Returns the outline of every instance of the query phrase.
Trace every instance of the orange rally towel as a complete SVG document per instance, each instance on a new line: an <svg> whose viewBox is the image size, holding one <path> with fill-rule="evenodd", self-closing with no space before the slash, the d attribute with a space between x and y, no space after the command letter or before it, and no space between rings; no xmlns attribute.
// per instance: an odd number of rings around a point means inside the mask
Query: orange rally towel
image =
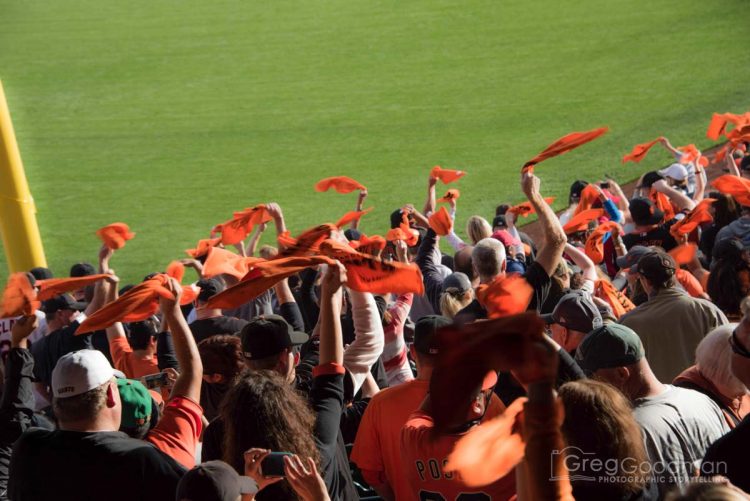
<svg viewBox="0 0 750 501"><path fill-rule="evenodd" d="M608 221L601 224L591 232L585 244L585 254L596 264L600 264L604 259L604 244L603 240L606 234L610 233L617 230L622 234L623 230L618 223L612 221Z"/></svg>
<svg viewBox="0 0 750 501"><path fill-rule="evenodd" d="M456 181L462 177L467 173L460 170L456 170L444 169L439 166L434 166L431 171L430 174L431 177L438 179L444 184L448 184Z"/></svg>
<svg viewBox="0 0 750 501"><path fill-rule="evenodd" d="M120 249L125 246L125 242L134 238L135 234L131 232L127 224L123 223L114 223L103 227L96 231L96 234L108 248L115 250Z"/></svg>
<svg viewBox="0 0 750 501"><path fill-rule="evenodd" d="M365 209L361 211L351 211L346 213L335 225L336 227L341 228L355 221L359 221L362 217L370 212L375 208L371 207L372 208Z"/></svg>
<svg viewBox="0 0 750 501"><path fill-rule="evenodd" d="M612 309L614 316L618 319L626 313L636 308L635 304L624 294L620 291L616 289L612 283L606 280L597 280L595 283L595 288L594 295L608 303Z"/></svg>
<svg viewBox="0 0 750 501"><path fill-rule="evenodd" d="M367 253L383 250L387 243L385 238L378 235L374 235L370 237L362 233L358 241L350 241L351 247L360 251L360 252Z"/></svg>
<svg viewBox="0 0 750 501"><path fill-rule="evenodd" d="M408 212L405 210L403 210L402 217L402 221L399 227L401 228L403 232L406 237L405 241L407 246L410 247L417 245L419 238L419 234L417 230L411 228L409 223Z"/></svg>
<svg viewBox="0 0 750 501"><path fill-rule="evenodd" d="M175 299L172 294L165 286L169 277L165 274L157 274L132 288L116 300L106 305L90 316L77 328L76 335L102 330L118 322L132 322L144 320L157 312L159 307L159 298L164 297L170 299Z"/></svg>
<svg viewBox="0 0 750 501"><path fill-rule="evenodd" d="M255 226L270 221L272 218L268 212L265 205L261 204L253 207L247 208L233 214L233 218L215 227L214 230L221 232L221 243L225 245L233 245L238 243L245 239L252 231Z"/></svg>
<svg viewBox="0 0 750 501"><path fill-rule="evenodd" d="M732 195L738 203L744 206L750 206L750 181L738 177L733 175L726 174L719 177L710 184L720 192L731 195Z"/></svg>
<svg viewBox="0 0 750 501"><path fill-rule="evenodd" d="M683 154L680 159L680 163L687 164L695 161L701 157L701 153L693 143L688 145L677 148Z"/></svg>
<svg viewBox="0 0 750 501"><path fill-rule="evenodd" d="M520 432L523 406L529 400L525 397L519 397L511 403L503 413L496 417L471 428L468 432L459 439L449 456L444 469L448 472L458 472L463 483L470 487L479 487L488 485L498 480L509 473L523 459L525 451L525 443Z"/></svg>
<svg viewBox="0 0 750 501"><path fill-rule="evenodd" d="M563 228L566 235L587 230L590 222L595 221L606 215L605 209L589 209L584 211L583 211L571 218L569 222L565 224Z"/></svg>
<svg viewBox="0 0 750 501"><path fill-rule="evenodd" d="M367 188L353 179L345 176L338 176L334 177L330 177L319 181L315 186L315 190L319 192L324 192L332 188L337 192L342 194L346 194L356 190L364 190Z"/></svg>
<svg viewBox="0 0 750 501"><path fill-rule="evenodd" d="M185 269L184 265L178 261L173 261L167 266L166 274L171 277L176 279L177 281L181 283L184 277Z"/></svg>
<svg viewBox="0 0 750 501"><path fill-rule="evenodd" d="M630 161L637 163L644 159L651 148L664 138L661 136L654 140L648 142L635 145L630 154L623 155L622 162L623 164Z"/></svg>
<svg viewBox="0 0 750 501"><path fill-rule="evenodd" d="M529 172L533 172L533 167L537 164L545 160L562 154L574 149L599 137L608 131L607 127L600 128L584 132L574 132L560 138L551 144L536 156L524 164L522 171L524 173Z"/></svg>
<svg viewBox="0 0 750 501"><path fill-rule="evenodd" d="M449 234L453 227L453 221L449 213L444 206L432 213L428 219L429 224L438 236L445 236Z"/></svg>
<svg viewBox="0 0 750 501"><path fill-rule="evenodd" d="M212 278L218 275L226 274L234 277L240 279L246 275L255 263L265 261L261 258L251 257L244 257L222 248L211 248L203 265L203 270L202 275L207 278Z"/></svg>
<svg viewBox="0 0 750 501"><path fill-rule="evenodd" d="M489 371L507 371L521 367L526 357L533 347L533 342L543 340L545 324L536 312L525 312L520 314L484 321L471 323L460 326L455 324L444 327L437 332L437 346L438 352L430 383L429 393L431 398L432 411L436 432L440 433L465 423L471 402L467 401L466 396L474 393L480 388L485 377Z"/></svg>
<svg viewBox="0 0 750 501"><path fill-rule="evenodd" d="M241 281L210 298L207 304L207 308L213 308L228 309L235 308L257 297L280 281L305 269L323 264L332 264L333 262L330 258L323 256L291 256L257 263L253 268Z"/></svg>
<svg viewBox="0 0 750 501"><path fill-rule="evenodd" d="M662 211L665 215L663 221L669 221L675 218L675 210L673 205L669 198L663 193L659 192L652 188L649 195L656 208Z"/></svg>
<svg viewBox="0 0 750 501"><path fill-rule="evenodd" d="M589 184L582 190L580 199L575 211L574 212L574 216L592 208L593 204L599 197L599 192L593 184Z"/></svg>
<svg viewBox="0 0 750 501"><path fill-rule="evenodd" d="M284 247L279 253L279 257L303 256L310 254L318 254L320 243L329 238L332 232L338 230L333 224L323 224L307 230L301 234L296 239L283 234L279 236L278 242Z"/></svg>
<svg viewBox="0 0 750 501"><path fill-rule="evenodd" d="M680 245L669 251L669 255L672 256L678 266L688 265L692 262L695 257L698 248L696 244L687 243Z"/></svg>
<svg viewBox="0 0 750 501"><path fill-rule="evenodd" d="M36 281L36 285L39 289L36 297L41 301L47 300L64 293L79 290L109 276L105 274L96 274L83 277L61 278L55 278Z"/></svg>
<svg viewBox="0 0 750 501"><path fill-rule="evenodd" d="M448 202L452 200L456 200L460 198L460 191L457 189L448 189L444 196L438 199L437 198L437 203L443 203Z"/></svg>
<svg viewBox="0 0 750 501"><path fill-rule="evenodd" d="M714 155L714 163L718 163L724 160L726 156L730 149L731 144L727 143L718 150L716 152Z"/></svg>
<svg viewBox="0 0 750 501"><path fill-rule="evenodd" d="M722 114L714 113L707 130L707 137L715 141L718 140L720 136L727 135L727 126L730 122L732 124L737 128L750 123L750 113L739 115L731 113L724 113Z"/></svg>
<svg viewBox="0 0 750 501"><path fill-rule="evenodd" d="M491 284L483 284L478 287L476 291L477 300L488 311L488 318L493 319L512 315L526 311L533 296L533 289L522 275L513 273L496 278Z"/></svg>
<svg viewBox="0 0 750 501"><path fill-rule="evenodd" d="M346 245L331 239L322 242L320 250L324 255L340 261L347 268L347 288L361 292L370 292L376 294L385 294L389 293L402 294L409 293L424 294L424 286L422 274L416 264L406 264L398 262L388 262L376 257L358 252Z"/></svg>
<svg viewBox="0 0 750 501"><path fill-rule="evenodd" d="M40 301L37 300L36 293L29 280L27 273L23 272L17 272L10 275L2 296L2 302L0 305L0 318L9 318L23 315L28 316L33 315L40 305Z"/></svg>
<svg viewBox="0 0 750 501"><path fill-rule="evenodd" d="M680 236L689 234L696 230L701 223L714 221L709 209L716 199L706 198L697 204L684 218L673 225L670 229L670 234L675 238L679 240Z"/></svg>
<svg viewBox="0 0 750 501"><path fill-rule="evenodd" d="M527 217L530 215L535 213L535 210L529 201L510 207L507 211L518 216L523 217ZM550 205L555 201L555 197L548 197L543 200L549 205Z"/></svg>
<svg viewBox="0 0 750 501"><path fill-rule="evenodd" d="M211 239L200 239L194 249L186 249L185 252L190 256L196 259L205 256L209 251L209 249L218 245L222 242L220 238L215 238Z"/></svg>

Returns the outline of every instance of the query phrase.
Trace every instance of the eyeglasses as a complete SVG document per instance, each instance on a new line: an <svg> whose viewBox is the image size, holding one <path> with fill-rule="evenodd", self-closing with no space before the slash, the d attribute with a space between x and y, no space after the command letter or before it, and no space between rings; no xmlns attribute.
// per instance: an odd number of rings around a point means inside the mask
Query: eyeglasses
<svg viewBox="0 0 750 501"><path fill-rule="evenodd" d="M729 343L733 353L745 358L750 358L750 351L742 345L739 341L737 337L737 329L735 328L730 338L729 339Z"/></svg>

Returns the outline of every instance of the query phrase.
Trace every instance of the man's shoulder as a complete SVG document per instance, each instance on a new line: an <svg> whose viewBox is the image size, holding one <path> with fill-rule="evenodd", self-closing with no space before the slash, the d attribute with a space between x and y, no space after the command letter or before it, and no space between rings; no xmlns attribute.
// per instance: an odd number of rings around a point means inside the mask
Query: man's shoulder
<svg viewBox="0 0 750 501"><path fill-rule="evenodd" d="M372 397L368 407L379 408L385 408L407 404L414 404L415 409L427 393L428 387L424 382L414 378L413 380L382 390Z"/></svg>

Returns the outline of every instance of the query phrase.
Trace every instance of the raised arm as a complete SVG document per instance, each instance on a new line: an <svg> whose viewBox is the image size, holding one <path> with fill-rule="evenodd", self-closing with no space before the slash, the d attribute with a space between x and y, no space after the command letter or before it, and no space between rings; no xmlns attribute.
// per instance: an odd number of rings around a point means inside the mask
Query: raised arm
<svg viewBox="0 0 750 501"><path fill-rule="evenodd" d="M564 251L573 262L576 265L582 270L584 280L591 282L592 290L593 292L593 285L598 278L596 271L596 266L592 260L583 252L579 249L571 244L567 243Z"/></svg>
<svg viewBox="0 0 750 501"><path fill-rule="evenodd" d="M174 300L160 298L160 306L162 313L167 320L171 333L176 357L180 367L180 374L175 383L171 395L172 397L179 396L188 398L196 402L200 402L200 394L203 372L202 362L193 336L186 322L179 305L182 292L180 284L171 277L165 287L176 296Z"/></svg>
<svg viewBox="0 0 750 501"><path fill-rule="evenodd" d="M422 213L429 216L431 213L435 211L436 203L436 188L437 178L429 175L428 181L428 185L427 196L424 208Z"/></svg>
<svg viewBox="0 0 750 501"><path fill-rule="evenodd" d="M99 280L94 286L94 294L84 313L88 317L97 311L104 305L109 293L109 288L111 287L116 289L117 281L113 282L106 280ZM99 252L98 260L100 273L112 273L109 264L109 260L112 256L114 251L103 244Z"/></svg>
<svg viewBox="0 0 750 501"><path fill-rule="evenodd" d="M534 208L536 212L544 234L544 242L536 256L536 261L546 272L551 277L562 255L567 239L562 227L554 212L544 200L540 193L540 179L529 172L522 175L522 188L524 193Z"/></svg>
<svg viewBox="0 0 750 501"><path fill-rule="evenodd" d="M355 207L355 211L362 211L363 209L364 202L368 195L368 191L366 189L362 189L359 193L356 206ZM359 226L359 219L354 219L350 224L350 228L356 230Z"/></svg>
<svg viewBox="0 0 750 501"><path fill-rule="evenodd" d="M351 302L355 336L354 340L344 351L344 366L351 375L353 383L353 394L356 394L369 373L372 366L381 355L384 345L384 331L376 303L371 293L348 290L348 296Z"/></svg>
<svg viewBox="0 0 750 501"><path fill-rule="evenodd" d="M285 221L281 207L276 203L270 203L266 205L266 209L273 218L276 228L277 232L277 236L280 235L286 231Z"/></svg>
<svg viewBox="0 0 750 501"><path fill-rule="evenodd" d="M263 233L267 227L267 223L260 223L255 229L247 245L245 256L254 256L256 252L261 237Z"/></svg>
<svg viewBox="0 0 750 501"><path fill-rule="evenodd" d="M665 180L660 180L655 182L652 186L657 192L664 193L681 211L686 210L692 210L695 206L695 202L684 194L668 185Z"/></svg>
<svg viewBox="0 0 750 501"><path fill-rule="evenodd" d="M672 146L672 145L668 139L664 137L662 137L659 142L663 147L667 150L678 160L682 156L682 152L679 151L679 150Z"/></svg>
<svg viewBox="0 0 750 501"><path fill-rule="evenodd" d="M320 310L319 319L320 326L319 365L332 364L343 366L344 354L342 329L340 320L342 304L342 285L346 280L346 269L337 261L334 265L329 265L321 284Z"/></svg>

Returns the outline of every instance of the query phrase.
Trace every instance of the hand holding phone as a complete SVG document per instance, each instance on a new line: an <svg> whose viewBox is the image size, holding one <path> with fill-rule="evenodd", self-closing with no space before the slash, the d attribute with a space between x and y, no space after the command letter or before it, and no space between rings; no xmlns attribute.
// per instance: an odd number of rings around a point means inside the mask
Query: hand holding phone
<svg viewBox="0 0 750 501"><path fill-rule="evenodd" d="M284 456L292 456L293 454L289 452L271 452L262 459L261 466L261 471L264 476L285 476L284 467Z"/></svg>

